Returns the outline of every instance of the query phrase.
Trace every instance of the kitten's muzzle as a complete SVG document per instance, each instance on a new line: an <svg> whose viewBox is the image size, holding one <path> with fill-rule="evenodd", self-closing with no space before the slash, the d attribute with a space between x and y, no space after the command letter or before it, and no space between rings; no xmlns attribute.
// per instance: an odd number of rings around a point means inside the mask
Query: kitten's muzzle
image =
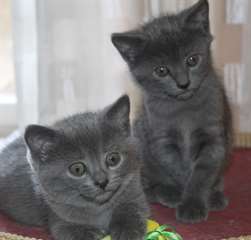
<svg viewBox="0 0 251 240"><path fill-rule="evenodd" d="M95 185L103 190L105 190L105 189L109 182L108 179L104 179L100 180L95 181L94 185L95 183Z"/></svg>
<svg viewBox="0 0 251 240"><path fill-rule="evenodd" d="M186 90L188 91L184 91L183 93L177 95L176 98L180 100L186 100L194 96L194 91L192 90Z"/></svg>
<svg viewBox="0 0 251 240"><path fill-rule="evenodd" d="M190 81L185 81L187 82L177 82L177 86L179 89L186 90L190 85Z"/></svg>

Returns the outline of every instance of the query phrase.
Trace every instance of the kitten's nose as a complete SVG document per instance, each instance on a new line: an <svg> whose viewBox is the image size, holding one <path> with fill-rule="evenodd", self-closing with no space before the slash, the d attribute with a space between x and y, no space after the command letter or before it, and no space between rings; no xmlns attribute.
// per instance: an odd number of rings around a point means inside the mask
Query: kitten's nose
<svg viewBox="0 0 251 240"><path fill-rule="evenodd" d="M103 179L105 180L99 180L95 181L95 185L99 187L104 190L106 187L108 183L108 179Z"/></svg>
<svg viewBox="0 0 251 240"><path fill-rule="evenodd" d="M184 90L188 88L190 84L190 81L186 81L188 82L181 82L177 83L178 88L183 89Z"/></svg>

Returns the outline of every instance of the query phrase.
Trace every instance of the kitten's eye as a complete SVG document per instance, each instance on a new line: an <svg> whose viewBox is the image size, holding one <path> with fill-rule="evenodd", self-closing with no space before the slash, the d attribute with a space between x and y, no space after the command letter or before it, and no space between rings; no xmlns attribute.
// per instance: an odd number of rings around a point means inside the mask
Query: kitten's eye
<svg viewBox="0 0 251 240"><path fill-rule="evenodd" d="M170 72L167 66L159 66L154 69L154 74L159 77L161 78L165 77L170 74Z"/></svg>
<svg viewBox="0 0 251 240"><path fill-rule="evenodd" d="M121 162L122 158L120 154L116 152L112 152L114 153L109 153L106 158L106 163L107 167L112 168L114 168Z"/></svg>
<svg viewBox="0 0 251 240"><path fill-rule="evenodd" d="M69 168L69 171L72 175L76 177L80 177L84 175L86 172L86 165L82 163L78 162L80 163L76 163L72 164Z"/></svg>
<svg viewBox="0 0 251 240"><path fill-rule="evenodd" d="M186 59L186 62L187 66L191 68L197 66L200 60L200 56L198 55L194 55L189 57Z"/></svg>

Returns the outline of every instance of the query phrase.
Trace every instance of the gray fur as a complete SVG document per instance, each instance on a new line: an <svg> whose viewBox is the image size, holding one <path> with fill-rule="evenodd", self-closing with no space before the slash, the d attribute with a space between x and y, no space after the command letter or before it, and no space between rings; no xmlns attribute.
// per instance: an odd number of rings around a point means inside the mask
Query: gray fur
<svg viewBox="0 0 251 240"><path fill-rule="evenodd" d="M0 210L7 214L20 223L47 228L56 240L91 240L100 239L109 233L114 240L142 240L145 233L145 227L148 209L140 181L140 170L141 164L137 150L137 140L130 135L129 114L129 96L123 96L116 103L100 112L79 114L60 121L51 127L44 127L36 125L32 125L27 128L23 138L20 138L5 148L0 156ZM106 153L115 151L121 153L122 161L113 169L108 168L105 162ZM81 177L72 176L69 172L69 166L75 162L83 162L87 167L87 173ZM97 185L96 183L103 182L108 179L108 185ZM28 148L27 153L26 144Z"/></svg>
<svg viewBox="0 0 251 240"><path fill-rule="evenodd" d="M143 106L135 122L135 134L139 137L143 151L144 166L142 174L146 192L150 201L158 202L166 206L176 208L177 219L184 222L193 223L207 219L209 210L222 210L228 204L223 192L223 170L227 163L231 148L232 136L230 108L221 82L213 67L210 50L212 38L209 26L209 8L207 0L201 0L193 6L176 15L169 15L155 19L138 29L130 32L112 34L112 41L128 64L133 76L143 91ZM194 67L188 66L188 56L196 56L198 61ZM166 67L168 74L161 77L156 71L160 65Z"/></svg>

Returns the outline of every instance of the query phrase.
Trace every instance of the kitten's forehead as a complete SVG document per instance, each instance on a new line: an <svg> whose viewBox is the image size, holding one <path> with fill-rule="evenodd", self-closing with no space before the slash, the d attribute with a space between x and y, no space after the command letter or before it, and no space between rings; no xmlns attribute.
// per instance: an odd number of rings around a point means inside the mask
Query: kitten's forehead
<svg viewBox="0 0 251 240"><path fill-rule="evenodd" d="M190 28L186 27L182 21L175 15L169 15L171 16L166 16L158 18L147 24L143 28L143 32L154 46L155 42L159 47L167 47L171 49L183 47L189 47L195 44L207 44L207 41L205 41L209 36L204 32L200 29L196 28Z"/></svg>
<svg viewBox="0 0 251 240"><path fill-rule="evenodd" d="M108 124L104 124L103 117L102 113L85 113L81 114L75 115L60 122L59 122L54 126L65 136L66 144L73 145L73 150L77 149L84 152L87 151L91 154L92 153L98 153L103 151L110 143L114 141L116 134L114 126Z"/></svg>
<svg viewBox="0 0 251 240"><path fill-rule="evenodd" d="M203 52L208 50L209 42L207 36L199 29L188 29L183 27L176 17L163 17L152 22L147 25L144 30L144 34L148 37L149 41L144 53L146 56L167 57L178 60L186 55L198 52Z"/></svg>
<svg viewBox="0 0 251 240"><path fill-rule="evenodd" d="M97 113L85 113L81 114L78 114L63 120L63 121L56 123L55 128L59 130L66 138L68 142L77 147L83 147L93 149L93 151L95 151L99 148L101 143L102 143L101 132L97 115Z"/></svg>
<svg viewBox="0 0 251 240"><path fill-rule="evenodd" d="M177 33L182 27L181 23L177 17L173 16L165 16L163 17L157 18L153 20L147 24L143 26L143 30L148 36L152 40L158 38L164 34Z"/></svg>

